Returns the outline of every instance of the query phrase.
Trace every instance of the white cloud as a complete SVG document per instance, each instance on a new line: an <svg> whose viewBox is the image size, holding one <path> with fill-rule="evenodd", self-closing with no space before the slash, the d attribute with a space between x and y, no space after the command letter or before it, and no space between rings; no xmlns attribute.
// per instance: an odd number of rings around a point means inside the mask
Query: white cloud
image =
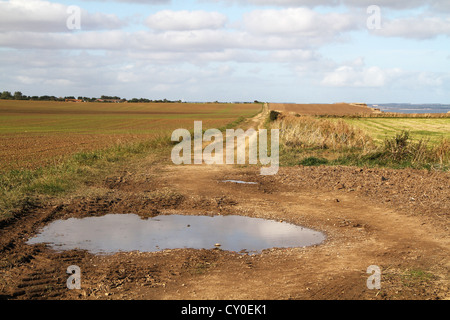
<svg viewBox="0 0 450 320"><path fill-rule="evenodd" d="M383 69L377 66L365 67L359 63L359 61L353 65L346 65L340 66L330 72L326 73L322 81L323 85L335 87L382 87L386 85L394 79L400 76L402 72L399 68L387 69Z"/></svg>
<svg viewBox="0 0 450 320"><path fill-rule="evenodd" d="M418 84L429 87L439 87L443 85L450 80L450 74L446 74L442 73L440 74L428 72L421 72L415 77L417 80Z"/></svg>
<svg viewBox="0 0 450 320"><path fill-rule="evenodd" d="M313 38L328 38L336 35L342 32L355 29L357 25L357 19L349 14L333 13L321 14L310 9L306 8L288 8L276 10L275 9L259 10L255 10L245 14L243 18L243 22L247 30L252 33L270 35L299 36Z"/></svg>
<svg viewBox="0 0 450 320"><path fill-rule="evenodd" d="M71 12L67 10L70 7L63 4L39 0L10 0L8 1L0 1L0 32L24 31L43 32L66 32L70 30L67 27L67 19L71 16ZM127 24L114 15L102 13L90 13L80 7L80 26L82 30L110 29L119 28Z"/></svg>
<svg viewBox="0 0 450 320"><path fill-rule="evenodd" d="M147 26L153 29L163 31L168 30L183 31L190 30L213 29L222 29L227 21L227 17L225 15L218 12L196 11L190 11L184 10L180 11L162 10L148 17L145 22Z"/></svg>
<svg viewBox="0 0 450 320"><path fill-rule="evenodd" d="M374 34L386 37L398 37L416 39L428 39L443 35L450 36L450 17L422 16L395 19L391 20L383 21L382 28L378 30L374 30Z"/></svg>
<svg viewBox="0 0 450 320"><path fill-rule="evenodd" d="M448 0L399 0L395 1L389 0L376 0L378 1L370 0L200 0L203 2L223 2L229 4L231 3L236 4L247 4L265 6L294 7L319 7L317 6L333 7L342 6L360 8L366 8L371 5L377 5L383 8L398 10L426 7L436 11L450 11L450 5ZM133 0L137 2L141 0Z"/></svg>
<svg viewBox="0 0 450 320"><path fill-rule="evenodd" d="M82 1L89 2L107 2L111 1L114 2L127 3L134 4L132 3L138 4L157 5L165 4L169 4L173 1L169 0L84 0Z"/></svg>
<svg viewBox="0 0 450 320"><path fill-rule="evenodd" d="M320 56L316 52L312 50L302 49L295 49L291 50L277 50L273 51L270 55L270 60L273 61L288 63L302 62L305 61L311 62L311 61L320 59Z"/></svg>

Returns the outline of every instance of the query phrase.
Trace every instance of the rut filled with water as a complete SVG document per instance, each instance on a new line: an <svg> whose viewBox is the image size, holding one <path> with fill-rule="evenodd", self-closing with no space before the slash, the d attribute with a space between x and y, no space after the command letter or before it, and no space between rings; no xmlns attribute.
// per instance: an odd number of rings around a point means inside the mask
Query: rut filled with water
<svg viewBox="0 0 450 320"><path fill-rule="evenodd" d="M219 216L163 215L151 218L144 219L134 214L109 214L104 216L78 219L74 218L55 221L46 226L34 237L28 240L27 244L45 243L53 249L59 251L77 249L86 250L95 254L112 254L118 252L136 251L147 252L181 248L206 249L218 247L223 250L257 253L264 249L274 248L301 247L319 244L325 240L325 235L317 231L284 222L235 215Z"/></svg>

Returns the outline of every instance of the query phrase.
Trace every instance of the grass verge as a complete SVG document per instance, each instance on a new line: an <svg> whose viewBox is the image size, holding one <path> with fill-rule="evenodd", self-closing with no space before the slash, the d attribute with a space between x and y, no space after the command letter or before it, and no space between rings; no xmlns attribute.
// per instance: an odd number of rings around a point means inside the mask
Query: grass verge
<svg viewBox="0 0 450 320"><path fill-rule="evenodd" d="M127 162L140 157L144 157L150 153L158 155L165 153L172 144L169 137L162 136L148 141L117 145L104 149L93 151L76 153L66 160L57 164L32 170L27 169L4 172L0 174L0 222L14 217L15 213L43 198L63 196L102 179L109 173Z"/></svg>
<svg viewBox="0 0 450 320"><path fill-rule="evenodd" d="M446 138L431 142L424 138L411 138L410 132L406 130L398 130L394 135L379 141L368 132L358 127L352 125L343 119L306 116L279 115L266 120L270 127L280 130L280 164L285 166L296 165L314 166L319 165L349 165L369 167L411 168L424 169L434 169L448 171L450 167L450 139Z"/></svg>

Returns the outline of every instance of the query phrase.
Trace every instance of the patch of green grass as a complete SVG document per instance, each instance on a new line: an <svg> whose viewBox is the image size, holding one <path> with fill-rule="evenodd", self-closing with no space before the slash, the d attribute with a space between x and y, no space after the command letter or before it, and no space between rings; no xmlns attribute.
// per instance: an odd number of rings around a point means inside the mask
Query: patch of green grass
<svg viewBox="0 0 450 320"><path fill-rule="evenodd" d="M170 138L160 138L153 141L135 143L124 145L119 145L104 149L88 152L81 152L75 154L65 161L55 165L40 168L33 170L24 169L22 170L12 170L8 172L0 173L0 221L14 216L14 211L22 207L24 203L35 201L43 196L63 196L85 186L87 182L90 182L103 177L109 172L118 166L134 159L145 156L150 153L160 153L164 152L169 153L168 149L171 145Z"/></svg>
<svg viewBox="0 0 450 320"><path fill-rule="evenodd" d="M308 157L303 159L299 162L300 165L307 166L316 166L328 164L329 162L327 159L323 158L312 157Z"/></svg>
<svg viewBox="0 0 450 320"><path fill-rule="evenodd" d="M450 118L355 118L341 118L352 125L363 129L377 141L381 143L386 139L394 137L398 133L402 131L407 131L411 134L411 138L415 140L425 139L429 139L431 144L435 144L439 143L441 139L450 139Z"/></svg>
<svg viewBox="0 0 450 320"><path fill-rule="evenodd" d="M240 117L234 121L226 125L219 128L217 129L223 132L224 131L227 129L231 129L234 128L245 121L246 119L246 118L242 116Z"/></svg>
<svg viewBox="0 0 450 320"><path fill-rule="evenodd" d="M435 277L432 273L419 269L412 269L405 271L403 275L402 276L402 281L404 285L409 287L417 285L425 282L425 283L435 279Z"/></svg>

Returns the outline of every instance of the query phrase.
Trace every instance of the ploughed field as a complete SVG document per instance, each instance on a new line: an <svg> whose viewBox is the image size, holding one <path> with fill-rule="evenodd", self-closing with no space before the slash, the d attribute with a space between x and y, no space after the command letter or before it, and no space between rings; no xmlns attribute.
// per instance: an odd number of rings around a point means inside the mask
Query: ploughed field
<svg viewBox="0 0 450 320"><path fill-rule="evenodd" d="M374 113L374 110L364 105L360 105L345 103L323 104L304 104L282 103L269 103L269 109L281 112L290 113L295 113L303 115L333 115L338 116L351 115L366 114L370 114Z"/></svg>
<svg viewBox="0 0 450 320"><path fill-rule="evenodd" d="M118 144L170 136L171 131L180 128L192 129L195 120L203 120L203 127L220 128L242 117L252 116L261 110L261 104L179 103L79 103L44 101L24 101L0 100L0 170L10 169L33 168L53 163L75 152L94 150Z"/></svg>

